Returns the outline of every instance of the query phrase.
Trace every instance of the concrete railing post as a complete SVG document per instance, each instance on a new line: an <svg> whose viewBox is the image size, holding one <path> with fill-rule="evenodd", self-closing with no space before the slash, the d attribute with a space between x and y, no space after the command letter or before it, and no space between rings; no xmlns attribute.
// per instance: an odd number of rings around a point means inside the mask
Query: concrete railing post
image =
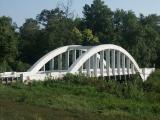
<svg viewBox="0 0 160 120"><path fill-rule="evenodd" d="M61 53L58 57L58 70L62 70L62 55Z"/></svg>
<svg viewBox="0 0 160 120"><path fill-rule="evenodd" d="M69 52L68 50L65 54L65 61L66 59L65 64L65 69L67 70L69 67Z"/></svg>
<svg viewBox="0 0 160 120"><path fill-rule="evenodd" d="M97 52L94 56L94 63L93 61L94 65L94 76L97 77Z"/></svg>
<svg viewBox="0 0 160 120"><path fill-rule="evenodd" d="M107 75L109 78L110 80L110 50L109 49L105 51L106 55L106 67Z"/></svg>
<svg viewBox="0 0 160 120"><path fill-rule="evenodd" d="M104 51L101 51L100 54L100 73L103 78L104 76L104 63L103 65L104 61Z"/></svg>

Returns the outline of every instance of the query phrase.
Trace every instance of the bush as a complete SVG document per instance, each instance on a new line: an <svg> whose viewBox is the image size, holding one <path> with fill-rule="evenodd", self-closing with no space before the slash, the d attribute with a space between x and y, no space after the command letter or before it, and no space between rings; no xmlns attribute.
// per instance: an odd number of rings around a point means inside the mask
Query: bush
<svg viewBox="0 0 160 120"><path fill-rule="evenodd" d="M143 84L142 80L140 79L138 75L134 75L133 78L125 81L124 80L118 81L120 80L109 80L105 78L99 77L101 78L91 77L86 77L83 75L76 75L68 74L64 77L63 81L67 83L81 85L88 85L92 86L96 88L98 92L104 92L106 93L113 94L118 97L125 98L129 99L142 100L144 99Z"/></svg>
<svg viewBox="0 0 160 120"><path fill-rule="evenodd" d="M21 61L16 61L13 66L13 69L16 71L24 72L27 71L28 68L29 70L30 66L30 65Z"/></svg>
<svg viewBox="0 0 160 120"><path fill-rule="evenodd" d="M9 65L7 61L3 61L1 62L0 63L0 72L2 72L11 71L12 69L10 65Z"/></svg>
<svg viewBox="0 0 160 120"><path fill-rule="evenodd" d="M153 73L152 73L150 77L149 77L147 81L144 82L143 87L146 92L153 92L160 93L160 70L158 69Z"/></svg>

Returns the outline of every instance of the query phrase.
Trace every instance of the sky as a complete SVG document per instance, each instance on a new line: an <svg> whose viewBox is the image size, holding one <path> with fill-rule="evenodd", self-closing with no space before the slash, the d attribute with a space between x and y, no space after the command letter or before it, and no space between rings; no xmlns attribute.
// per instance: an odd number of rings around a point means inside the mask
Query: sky
<svg viewBox="0 0 160 120"><path fill-rule="evenodd" d="M19 26L21 26L25 21L25 19L30 18L36 18L36 15L40 13L43 9L47 9L50 10L55 8L55 7L63 2L65 5L67 2L67 0L0 0L0 16L4 16L3 15L11 17L13 21L14 22ZM160 15L160 0L104 0L105 4L114 11L117 9L131 10L134 11L137 16L141 13L145 15L153 14L155 13L159 15ZM83 12L83 7L85 4L89 4L89 5L94 1L92 0L72 0L72 11L74 11L75 16L83 17L82 10Z"/></svg>

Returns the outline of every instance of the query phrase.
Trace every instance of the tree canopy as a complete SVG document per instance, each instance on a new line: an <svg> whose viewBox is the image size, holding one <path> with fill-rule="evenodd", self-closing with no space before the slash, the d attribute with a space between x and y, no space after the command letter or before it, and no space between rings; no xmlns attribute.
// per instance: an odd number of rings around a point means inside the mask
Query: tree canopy
<svg viewBox="0 0 160 120"><path fill-rule="evenodd" d="M110 43L122 46L124 48L129 51L136 60L141 67L152 67L156 64L156 67L160 68L160 46L160 15L152 14L145 17L142 13L137 17L133 11L127 11L120 9L113 11L101 0L93 0L93 2L90 6L86 4L83 8L83 18L74 18L69 16L70 11L57 8L50 10L43 9L41 13L37 14L36 19L30 18L26 19L23 25L17 30L16 24L13 23L11 17L0 17L0 71L9 71L13 70L24 71L41 57L48 52L58 47L65 45L75 44L88 45L94 45Z"/></svg>

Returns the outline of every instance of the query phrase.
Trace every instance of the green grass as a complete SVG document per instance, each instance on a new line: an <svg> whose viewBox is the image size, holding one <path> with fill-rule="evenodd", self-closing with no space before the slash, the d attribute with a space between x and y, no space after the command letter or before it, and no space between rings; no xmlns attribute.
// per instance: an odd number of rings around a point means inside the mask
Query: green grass
<svg viewBox="0 0 160 120"><path fill-rule="evenodd" d="M74 119L79 120L112 120L116 119L121 120L160 120L160 81L159 83L160 76L160 72L158 69L147 81L143 83L137 76L128 81L103 80L102 78L97 79L95 78L87 78L83 76L78 76L68 75L62 80L48 80L44 82L34 82L28 85L25 85L21 83L12 84L8 86L0 85L0 120L33 120L59 120L63 119L70 120Z"/></svg>

